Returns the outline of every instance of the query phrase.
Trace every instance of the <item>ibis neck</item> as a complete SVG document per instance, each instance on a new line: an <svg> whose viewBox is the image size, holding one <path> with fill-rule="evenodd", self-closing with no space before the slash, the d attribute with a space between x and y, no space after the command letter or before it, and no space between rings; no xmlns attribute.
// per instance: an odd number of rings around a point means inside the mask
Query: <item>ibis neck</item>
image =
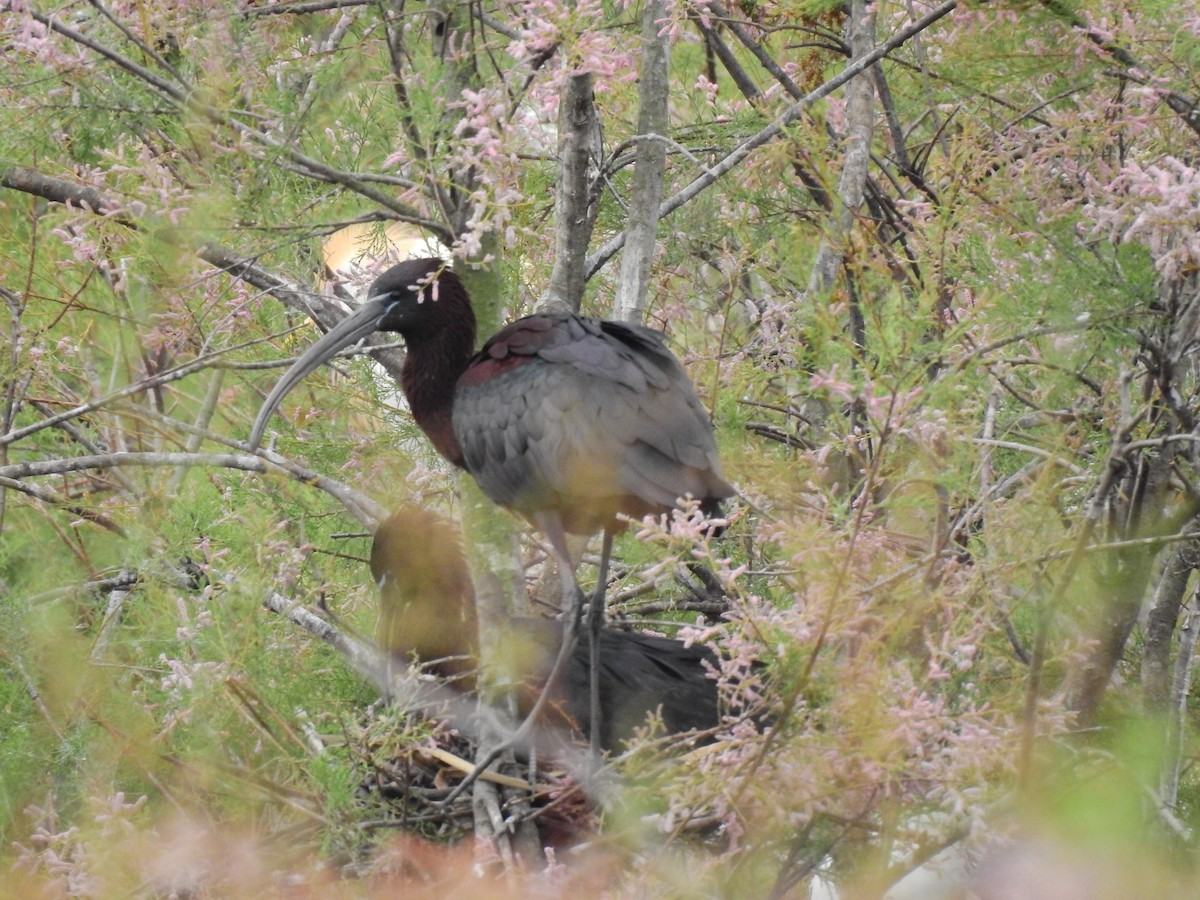
<svg viewBox="0 0 1200 900"><path fill-rule="evenodd" d="M473 353L474 335L448 329L422 340L408 342L408 351L401 375L402 387L415 421L443 457L456 466L464 468L463 454L452 427L452 417L455 389L459 378L466 369Z"/></svg>

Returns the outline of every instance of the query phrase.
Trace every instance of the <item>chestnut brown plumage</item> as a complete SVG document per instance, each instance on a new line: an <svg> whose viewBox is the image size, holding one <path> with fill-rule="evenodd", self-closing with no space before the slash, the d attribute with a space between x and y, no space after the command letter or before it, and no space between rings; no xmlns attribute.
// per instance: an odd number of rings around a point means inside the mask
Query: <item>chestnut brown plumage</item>
<svg viewBox="0 0 1200 900"><path fill-rule="evenodd" d="M425 667L451 679L451 684L466 691L474 687L478 658L479 635L470 578L456 532L442 518L417 507L405 507L386 520L374 534L370 567L379 589L380 610L378 636L380 646L410 662L416 657ZM598 675L601 716L596 738L603 749L612 749L634 737L635 730L646 725L648 715L659 714L666 733L713 730L719 723L717 682L708 674L716 669L717 659L706 647L655 636L604 628L599 637ZM562 639L562 623L527 617L508 620L499 643L503 666L518 687L516 694L520 712L527 715L547 678ZM590 735L590 648L580 643L568 658L566 674L551 694L542 726L566 725Z"/></svg>
<svg viewBox="0 0 1200 900"><path fill-rule="evenodd" d="M440 518L416 507L406 507L383 522L374 533L369 566L379 591L379 614L376 636L378 646L412 663L414 656L426 670L447 679L455 687L465 691L474 690L479 657L478 626L472 581L455 534Z"/></svg>

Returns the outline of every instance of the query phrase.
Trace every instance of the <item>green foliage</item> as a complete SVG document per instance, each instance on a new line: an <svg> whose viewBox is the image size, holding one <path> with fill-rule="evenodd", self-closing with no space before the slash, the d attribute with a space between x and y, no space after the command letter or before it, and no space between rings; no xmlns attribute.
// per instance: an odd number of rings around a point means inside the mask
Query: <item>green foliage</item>
<svg viewBox="0 0 1200 900"><path fill-rule="evenodd" d="M660 225L647 309L687 366L716 424L721 460L743 495L723 539L647 525L621 535L611 596L629 593L622 614L652 608L650 628L714 642L740 671L722 690L761 697L771 736L744 723L690 755L671 751L653 729L613 766L613 790L589 808L559 782L538 817L597 832L564 874L509 876L514 893L541 877L582 894L781 895L823 871L848 895L879 896L922 850L961 833L992 834L1046 880L1102 872L1113 896L1171 892L1195 874L1195 692L1173 697L1171 713L1142 689L1156 643L1141 606L1159 604L1163 559L1192 543L1199 403L1195 370L1194 128L1163 100L1166 90L1194 103L1195 14L1176 4L1090 4L968 5L889 57L877 74L865 203L841 215L853 134L844 90L819 103ZM17 891L87 896L234 892L266 896L293 877L324 897L434 885L476 894L489 860L444 847L469 833L468 821L435 805L458 775L422 751L471 749L435 721L373 705L377 693L339 654L261 604L274 593L306 609L329 608L341 630L372 635L376 610L360 516L306 477L233 459L280 360L310 343L305 292L330 293L321 239L364 214L378 219L430 222L458 248L486 333L540 298L555 260L556 104L570 59L594 70L603 143L590 250L623 231L631 210L639 11L602 3L457 9L369 6L303 13L230 3L84 6L70 12L11 11L0 24L0 647L0 834ZM724 56L677 9L661 24L672 37L668 198L710 169L844 63L845 4L806 1L733 6L713 20ZM275 453L390 507L409 501L459 513L505 567L510 594L538 594L547 579L512 562L512 517L480 515L371 363L345 360L305 381L270 424ZM606 311L615 295L613 262L588 284L587 310ZM99 216L54 192L90 186L119 212ZM879 7L874 27L882 39L906 11ZM673 576L691 562L714 573L701 586ZM11 165L35 169L52 187L19 184ZM120 454L124 464L75 468L73 459ZM224 867L183 885L157 870L198 871ZM833 280L814 279L816 262L834 253ZM265 276L213 264L243 256ZM46 29L55 21L113 53ZM1004 855L982 845L971 849L1003 870ZM764 55L789 73L785 87L761 63ZM1173 630L1166 662L1187 662ZM366 876L332 886L322 870Z"/></svg>

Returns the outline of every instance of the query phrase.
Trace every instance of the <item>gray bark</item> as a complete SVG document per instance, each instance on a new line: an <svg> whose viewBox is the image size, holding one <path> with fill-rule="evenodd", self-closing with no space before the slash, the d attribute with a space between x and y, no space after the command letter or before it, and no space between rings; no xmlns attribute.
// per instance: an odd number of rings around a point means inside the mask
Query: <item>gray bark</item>
<svg viewBox="0 0 1200 900"><path fill-rule="evenodd" d="M1173 808L1177 805L1179 783L1183 757L1183 737L1191 679L1191 667L1200 630L1200 614L1196 611L1200 596L1194 596L1191 608L1185 615L1180 630L1180 644L1176 662L1171 695L1170 716L1167 727L1166 740L1166 763L1160 786L1159 798L1163 807Z"/></svg>
<svg viewBox="0 0 1200 900"><path fill-rule="evenodd" d="M570 76L560 101L559 120L559 175L555 205L555 259L550 281L538 307L564 309L575 313L580 309L587 276L587 250L594 221L590 203L593 165L599 154L599 122L594 103L591 74L583 73Z"/></svg>
<svg viewBox="0 0 1200 900"><path fill-rule="evenodd" d="M863 201L867 178L874 121L874 86L868 70L847 82L846 89L848 126L845 160L839 184L837 205L829 239L822 242L813 265L808 288L809 295L831 290L845 260L856 215ZM852 56L855 61L869 54L874 48L875 18L874 7L868 8L866 0L853 0L846 28Z"/></svg>
<svg viewBox="0 0 1200 900"><path fill-rule="evenodd" d="M1199 560L1197 548L1189 544L1179 547L1167 556L1155 588L1145 627L1145 642L1141 670L1143 697L1147 710L1160 711L1166 710L1170 697L1171 667L1171 653L1174 634L1189 579Z"/></svg>
<svg viewBox="0 0 1200 900"><path fill-rule="evenodd" d="M666 16L664 0L646 0L643 10L642 37L643 52L639 83L639 121L635 168L629 204L629 218L613 316L617 320L640 323L644 317L651 265L653 260L665 170L666 148L664 139L668 133L669 43L665 34L660 34L659 21Z"/></svg>

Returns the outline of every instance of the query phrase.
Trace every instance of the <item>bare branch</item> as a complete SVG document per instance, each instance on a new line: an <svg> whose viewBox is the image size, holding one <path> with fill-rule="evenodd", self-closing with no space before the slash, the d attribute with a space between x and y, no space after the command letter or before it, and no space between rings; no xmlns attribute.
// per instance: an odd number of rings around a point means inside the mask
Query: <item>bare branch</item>
<svg viewBox="0 0 1200 900"><path fill-rule="evenodd" d="M689 17L696 25L704 36L709 49L720 61L744 97L755 100L761 97L762 93L750 76L741 65L734 53L708 21L707 17L692 4L688 4L687 11Z"/></svg>
<svg viewBox="0 0 1200 900"><path fill-rule="evenodd" d="M0 186L23 192L72 207L84 209L109 218L133 229L138 227L136 221L124 213L121 204L104 195L96 189L49 176L23 166L0 163Z"/></svg>
<svg viewBox="0 0 1200 900"><path fill-rule="evenodd" d="M745 26L739 21L731 17L726 8L717 0L706 0L705 5L712 13L720 18L722 23L755 58L764 69L782 86L789 96L799 100L804 94L774 58L773 59L760 42L756 41Z"/></svg>
<svg viewBox="0 0 1200 900"><path fill-rule="evenodd" d="M196 250L200 259L274 297L293 310L310 317L327 331L348 314L325 295L286 279L264 268L254 261L217 244L207 243ZM126 213L120 203L93 188L80 185L21 166L0 164L0 186L42 197L50 201L95 212L134 230L140 230L140 223ZM42 429L82 414L121 397L158 387L162 384L207 367L203 359L195 361L136 383L99 400L0 437L0 446ZM385 338L373 336L363 342L371 348L368 353L398 382L404 356L392 349L381 349L388 344ZM210 355L207 359L236 348L227 348Z"/></svg>
<svg viewBox="0 0 1200 900"><path fill-rule="evenodd" d="M65 510L114 534L125 536L126 532L122 527L107 517L86 508L76 505L74 501L20 480L6 477L0 475L0 488L6 488L17 491L48 505Z"/></svg>
<svg viewBox="0 0 1200 900"><path fill-rule="evenodd" d="M663 218L694 199L718 180L741 164L752 152L783 134L786 128L801 117L808 108L947 15L957 7L957 0L948 0L880 45L872 52L855 60L838 74L789 107L767 126L741 143L723 159L664 202L660 207L659 218ZM624 245L625 237L624 232L611 239L587 259L587 277L591 277Z"/></svg>
<svg viewBox="0 0 1200 900"><path fill-rule="evenodd" d="M261 5L257 3L245 3L238 11L240 15L251 17L278 15L300 15L337 10L359 6L375 5L378 0L305 0L305 2L282 3L270 5Z"/></svg>
<svg viewBox="0 0 1200 900"><path fill-rule="evenodd" d="M180 107L200 114L210 121L277 154L297 173L326 182L340 185L374 202L393 213L402 221L407 221L429 231L443 241L450 242L450 233L443 224L425 218L416 210L375 189L353 173L337 169L294 148L290 143L276 139L260 129L249 126L213 107L200 101L192 86L186 83L178 86L162 78L134 61L62 22L58 18L30 10L28 14L47 28L93 51L134 76Z"/></svg>
<svg viewBox="0 0 1200 900"><path fill-rule="evenodd" d="M393 655L387 655L338 629L335 625L300 604L274 592L262 600L264 606L327 643L348 661L351 667L378 688L380 692L403 712L430 711L453 724L456 729L474 740L479 740L488 731L506 746L526 754L553 748L556 762L564 767L600 801L606 792L604 783L592 775L590 761L586 755L569 747L557 729L533 724L532 717L515 730L505 724L496 713L473 696L450 688L439 680L421 676L413 667ZM476 765L454 794L477 779L498 781Z"/></svg>
<svg viewBox="0 0 1200 900"><path fill-rule="evenodd" d="M121 466L147 466L151 467L202 466L232 469L263 474L283 474L294 480L317 487L341 502L361 522L371 529L389 513L386 509L360 492L342 483L322 475L269 451L259 451L261 455L163 452L120 452L102 455L13 463L0 467L0 478L11 481Z"/></svg>

